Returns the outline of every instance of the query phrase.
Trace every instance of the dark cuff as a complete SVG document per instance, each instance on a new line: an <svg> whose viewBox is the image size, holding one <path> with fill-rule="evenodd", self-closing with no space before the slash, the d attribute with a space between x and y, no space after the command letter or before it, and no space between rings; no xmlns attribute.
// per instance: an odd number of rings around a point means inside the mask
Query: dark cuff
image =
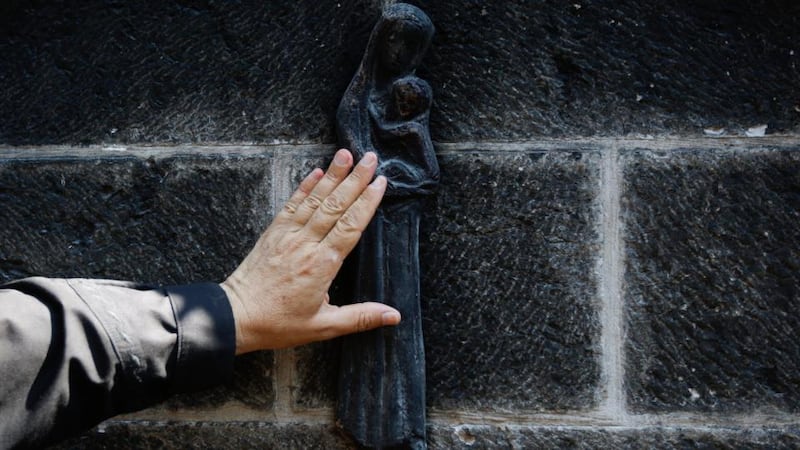
<svg viewBox="0 0 800 450"><path fill-rule="evenodd" d="M200 283L188 285L165 287L172 303L178 330L178 340L176 350L176 362L172 384L172 392L187 392L207 388L230 380L232 376L236 342L234 318L230 304L225 293L217 283Z"/></svg>

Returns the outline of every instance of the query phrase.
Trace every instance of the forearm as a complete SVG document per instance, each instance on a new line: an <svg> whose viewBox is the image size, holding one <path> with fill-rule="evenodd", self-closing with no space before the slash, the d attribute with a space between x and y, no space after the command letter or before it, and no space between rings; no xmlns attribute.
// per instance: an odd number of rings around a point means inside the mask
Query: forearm
<svg viewBox="0 0 800 450"><path fill-rule="evenodd" d="M81 431L112 415L145 407L162 400L174 392L196 389L222 381L231 371L235 340L231 310L224 293L217 285L210 284L158 289L120 282L92 280L64 280L31 278L0 287L0 381L0 448L15 446L33 446Z"/></svg>

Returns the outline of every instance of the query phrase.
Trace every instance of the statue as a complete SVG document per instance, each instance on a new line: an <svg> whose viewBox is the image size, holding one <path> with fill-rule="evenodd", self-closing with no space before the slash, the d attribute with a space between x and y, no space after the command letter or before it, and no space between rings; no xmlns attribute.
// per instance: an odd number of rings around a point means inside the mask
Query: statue
<svg viewBox="0 0 800 450"><path fill-rule="evenodd" d="M425 399L425 363L421 320L419 260L418 256L419 224L423 198L432 193L439 180L439 170L428 128L432 92L429 84L413 75L432 39L435 28L426 14L414 6L400 3L387 7L373 30L362 62L340 103L337 115L340 144L360 159L367 151L375 151L379 161L377 172L387 177L388 184L384 199L354 253L355 265L354 301L377 301L389 304L401 311L402 321L397 327L376 330L346 337L342 342L337 421L360 445L371 448L426 448Z"/></svg>

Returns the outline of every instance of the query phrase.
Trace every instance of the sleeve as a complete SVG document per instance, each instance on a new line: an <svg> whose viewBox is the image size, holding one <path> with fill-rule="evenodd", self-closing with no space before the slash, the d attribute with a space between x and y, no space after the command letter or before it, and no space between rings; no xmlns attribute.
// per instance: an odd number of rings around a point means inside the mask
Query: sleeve
<svg viewBox="0 0 800 450"><path fill-rule="evenodd" d="M235 350L235 329L231 307L224 292L218 284L208 283L161 288L155 288L117 281L31 278L0 286L0 449L38 446L84 430L111 416L152 405L174 393L202 389L225 381L231 377Z"/></svg>

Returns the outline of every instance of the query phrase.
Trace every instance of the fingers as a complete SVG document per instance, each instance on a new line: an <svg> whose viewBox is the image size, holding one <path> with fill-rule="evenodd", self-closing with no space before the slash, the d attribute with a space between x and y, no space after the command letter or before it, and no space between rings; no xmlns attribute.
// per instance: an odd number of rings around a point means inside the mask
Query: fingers
<svg viewBox="0 0 800 450"><path fill-rule="evenodd" d="M366 331L385 326L395 326L401 321L401 315L397 310L385 304L373 302L365 302L336 307L332 306L321 319L323 332L320 339L329 339L347 334Z"/></svg>
<svg viewBox="0 0 800 450"><path fill-rule="evenodd" d="M373 216L382 199L388 182L384 176L379 176L373 181L338 219L321 243L332 249L340 255L347 255L354 248Z"/></svg>
<svg viewBox="0 0 800 450"><path fill-rule="evenodd" d="M307 175L298 188L292 195L278 215L276 216L276 220L286 220L291 218L296 212L298 208L305 198L311 193L314 188L323 177L324 173L321 169L315 168L312 172Z"/></svg>
<svg viewBox="0 0 800 450"><path fill-rule="evenodd" d="M377 158L374 153L368 152L339 186L324 199L319 207L313 214L306 225L308 232L314 237L320 240L326 236L348 209L359 197L371 181L377 166Z"/></svg>
<svg viewBox="0 0 800 450"><path fill-rule="evenodd" d="M324 176L316 183L311 192L302 199L292 216L292 220L299 225L305 225L310 218L320 206L325 198L347 177L353 162L352 156L348 150L340 149L335 155L333 160Z"/></svg>

